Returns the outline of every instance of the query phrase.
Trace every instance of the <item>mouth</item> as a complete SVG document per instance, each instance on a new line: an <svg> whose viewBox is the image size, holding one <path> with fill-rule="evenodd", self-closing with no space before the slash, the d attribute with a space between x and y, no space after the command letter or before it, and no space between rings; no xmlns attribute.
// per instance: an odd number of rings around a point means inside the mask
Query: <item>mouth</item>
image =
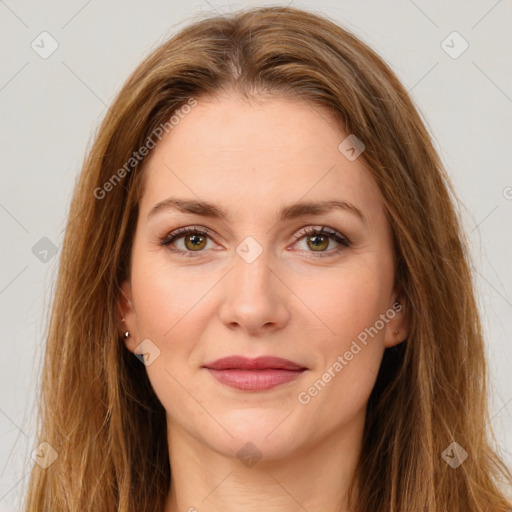
<svg viewBox="0 0 512 512"><path fill-rule="evenodd" d="M273 388L282 384L292 381L309 369L288 359L266 356L253 359L246 358L242 356L229 356L206 364L202 367L207 369L212 376L221 383L240 390L251 391L261 391Z"/></svg>
<svg viewBox="0 0 512 512"><path fill-rule="evenodd" d="M231 355L206 364L203 367L216 370L229 370L233 369L242 370L288 370L292 371L297 370L305 370L307 368L290 360L272 356L263 356L255 358L248 358L243 356Z"/></svg>

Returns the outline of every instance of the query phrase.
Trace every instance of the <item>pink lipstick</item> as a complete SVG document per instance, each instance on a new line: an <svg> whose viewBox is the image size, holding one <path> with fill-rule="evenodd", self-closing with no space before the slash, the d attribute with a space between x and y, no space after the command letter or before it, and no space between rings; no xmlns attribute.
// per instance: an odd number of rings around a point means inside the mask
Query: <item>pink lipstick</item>
<svg viewBox="0 0 512 512"><path fill-rule="evenodd" d="M222 383L237 389L248 391L261 391L269 389L293 380L300 376L307 368L286 359L269 356L265 356L252 359L241 356L229 356L204 365L212 376Z"/></svg>

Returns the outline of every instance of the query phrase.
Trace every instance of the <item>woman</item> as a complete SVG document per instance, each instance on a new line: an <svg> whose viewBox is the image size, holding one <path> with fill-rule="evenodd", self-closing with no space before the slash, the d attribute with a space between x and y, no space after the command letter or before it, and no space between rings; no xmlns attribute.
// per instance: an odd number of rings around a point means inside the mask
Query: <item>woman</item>
<svg viewBox="0 0 512 512"><path fill-rule="evenodd" d="M226 511L281 510L383 512L506 511L512 507L500 485L512 482L510 473L493 449L486 398L484 347L470 271L467 243L451 201L455 194L418 113L404 89L388 66L360 40L326 19L298 9L271 6L204 20L189 26L150 55L129 78L106 116L86 161L71 206L47 342L40 412L40 463L33 465L26 511Z"/></svg>

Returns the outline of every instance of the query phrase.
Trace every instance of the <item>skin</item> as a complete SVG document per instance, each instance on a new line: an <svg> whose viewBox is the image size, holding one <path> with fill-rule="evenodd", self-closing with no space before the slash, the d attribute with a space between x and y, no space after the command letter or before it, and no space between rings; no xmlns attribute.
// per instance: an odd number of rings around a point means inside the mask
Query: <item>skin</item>
<svg viewBox="0 0 512 512"><path fill-rule="evenodd" d="M307 404L299 403L298 394L309 389L349 348L360 333L371 326L400 298L394 286L395 259L391 230L375 184L360 158L350 162L337 148L346 136L326 110L298 99L279 97L249 103L234 95L202 99L157 146L146 160L146 176L132 251L131 276L123 283L119 309L131 334L125 345L132 353L142 341L149 338L161 353L145 367L151 383L166 412L172 479L165 511L255 511L264 503L266 511L347 511L346 490L360 451L366 405L376 379L384 350L405 340L409 324L405 309L398 313L344 366ZM272 355L288 359L309 368L296 379L266 391L241 391L217 382L202 365L231 354L250 356ZM298 202L344 199L364 213L366 224L351 212L339 209L279 222L278 209ZM152 206L170 197L209 201L226 210L231 218L223 220L172 209L162 210L146 220ZM207 228L213 233L194 251L194 236L183 235L166 247L160 243L171 231L188 226ZM326 226L349 238L353 244L347 248L329 236L316 246L314 233L293 239L302 228ZM264 251L250 264L235 252L247 235L253 237ZM262 459L249 467L236 454L249 441L255 446ZM170 249L193 252L192 257L181 257Z"/></svg>

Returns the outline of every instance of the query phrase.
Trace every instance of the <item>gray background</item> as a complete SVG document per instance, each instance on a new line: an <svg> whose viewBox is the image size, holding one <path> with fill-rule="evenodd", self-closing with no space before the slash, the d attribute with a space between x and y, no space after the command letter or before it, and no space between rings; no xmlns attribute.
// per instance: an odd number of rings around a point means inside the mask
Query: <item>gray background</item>
<svg viewBox="0 0 512 512"><path fill-rule="evenodd" d="M254 2L223 4L218 1L192 1L184 5L176 1L155 0L144 2L77 0L65 2L0 0L0 75L1 157L0 221L2 240L0 283L0 312L2 320L2 353L0 377L0 511L17 511L26 485L31 451L35 448L33 410L49 304L51 300L65 221L74 182L93 134L113 98L129 74L150 51L202 13L226 13L236 8L266 4ZM512 467L512 280L511 259L512 181L511 164L512 100L511 31L512 9L510 0L454 1L395 0L391 1L332 1L291 3L328 15L370 44L392 67L409 90L424 117L464 206L461 216L471 244L478 299L487 341L490 375L492 424L496 430L500 453ZM455 30L470 44L467 50L455 59L440 44ZM31 46L32 41L48 50L50 39L40 40L45 30L58 42L58 49L45 60ZM452 36L445 42L458 54L464 41Z"/></svg>

